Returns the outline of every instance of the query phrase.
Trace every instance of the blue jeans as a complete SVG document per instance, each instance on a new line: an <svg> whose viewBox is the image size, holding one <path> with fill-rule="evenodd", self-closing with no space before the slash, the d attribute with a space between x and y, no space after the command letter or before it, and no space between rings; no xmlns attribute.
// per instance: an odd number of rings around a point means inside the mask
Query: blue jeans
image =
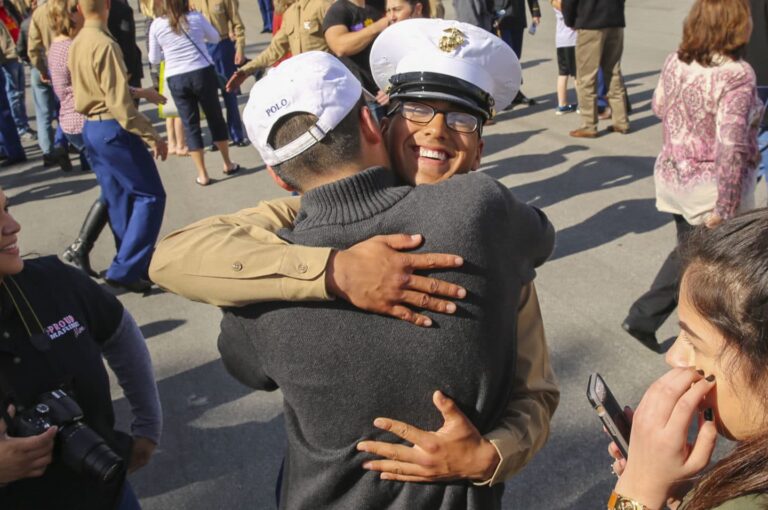
<svg viewBox="0 0 768 510"><path fill-rule="evenodd" d="M10 105L11 111L15 125L20 135L30 130L25 103L25 81L23 64L17 60L11 60L2 65L2 69L5 79L5 90Z"/></svg>
<svg viewBox="0 0 768 510"><path fill-rule="evenodd" d="M4 93L0 93L0 152L11 161L21 161L26 159L25 153L20 141L18 132L15 128L7 97ZM0 73L0 91L4 90L5 82L5 77L4 73Z"/></svg>
<svg viewBox="0 0 768 510"><path fill-rule="evenodd" d="M608 102L606 98L608 88L604 78L602 68L598 68L597 87L597 104L599 111L603 110L608 106Z"/></svg>
<svg viewBox="0 0 768 510"><path fill-rule="evenodd" d="M120 503L116 510L142 510L138 499L131 485L128 480L126 480L123 487L123 491Z"/></svg>
<svg viewBox="0 0 768 510"><path fill-rule="evenodd" d="M265 31L272 31L273 10L272 1L270 0L258 0L258 3L263 21Z"/></svg>
<svg viewBox="0 0 768 510"><path fill-rule="evenodd" d="M38 133L38 145L44 154L51 154L54 147L54 140L55 132L52 126L53 121L57 116L58 104L53 90L51 85L45 84L41 81L39 71L33 67L30 74L31 85L36 111L36 117Z"/></svg>
<svg viewBox="0 0 768 510"><path fill-rule="evenodd" d="M80 164L83 171L91 170L91 166L89 161L87 157L87 153L82 133L74 134L63 133L63 136L66 138L67 142L76 148L79 154Z"/></svg>
<svg viewBox="0 0 768 510"><path fill-rule="evenodd" d="M231 77L236 70L234 62L235 48L234 44L230 39L226 39L214 44L208 44L207 47L215 66L216 72L225 77ZM222 92L227 114L227 123L229 131L229 139L233 142L237 143L242 142L245 138L244 131L239 111L236 93Z"/></svg>

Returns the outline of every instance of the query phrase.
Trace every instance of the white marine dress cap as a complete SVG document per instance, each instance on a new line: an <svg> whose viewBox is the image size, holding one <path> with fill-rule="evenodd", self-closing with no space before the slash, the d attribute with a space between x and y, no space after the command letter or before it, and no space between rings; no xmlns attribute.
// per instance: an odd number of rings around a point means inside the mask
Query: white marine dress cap
<svg viewBox="0 0 768 510"><path fill-rule="evenodd" d="M512 102L521 86L521 68L517 57L510 47L494 34L473 25L453 20L431 19L411 19L393 24L381 33L372 46L370 61L373 77L381 90L388 91L391 99L404 98L417 98L445 100L460 104L489 118Z"/></svg>
<svg viewBox="0 0 768 510"><path fill-rule="evenodd" d="M312 51L294 56L282 63L252 87L248 102L243 112L243 120L248 136L267 165L276 166L297 156L321 140L345 118L361 98L362 85L340 60L326 52ZM267 142L276 123L285 116L294 113L309 113L318 117L318 121L307 132L277 150Z"/></svg>

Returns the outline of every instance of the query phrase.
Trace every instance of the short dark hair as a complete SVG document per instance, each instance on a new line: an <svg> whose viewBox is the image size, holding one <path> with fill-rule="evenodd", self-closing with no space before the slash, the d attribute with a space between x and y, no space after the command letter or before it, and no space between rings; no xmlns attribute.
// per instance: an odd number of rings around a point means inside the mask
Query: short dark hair
<svg viewBox="0 0 768 510"><path fill-rule="evenodd" d="M366 104L362 98L359 101L341 122L320 141L302 153L287 161L273 167L278 176L289 185L299 191L304 191L307 185L318 175L331 173L341 165L359 159L361 151L359 111ZM279 119L268 136L268 142L273 148L278 149L286 145L308 131L318 120L317 116L307 113L294 113Z"/></svg>

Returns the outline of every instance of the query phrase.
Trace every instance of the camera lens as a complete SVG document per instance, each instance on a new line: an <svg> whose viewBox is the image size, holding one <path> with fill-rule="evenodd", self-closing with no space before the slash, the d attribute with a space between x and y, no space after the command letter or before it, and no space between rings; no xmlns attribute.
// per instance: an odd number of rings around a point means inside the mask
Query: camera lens
<svg viewBox="0 0 768 510"><path fill-rule="evenodd" d="M112 451L102 438L96 434L93 430L81 423L77 422L60 430L62 460L78 473L83 473L103 483L108 483L114 480L124 469L124 462L122 458Z"/></svg>

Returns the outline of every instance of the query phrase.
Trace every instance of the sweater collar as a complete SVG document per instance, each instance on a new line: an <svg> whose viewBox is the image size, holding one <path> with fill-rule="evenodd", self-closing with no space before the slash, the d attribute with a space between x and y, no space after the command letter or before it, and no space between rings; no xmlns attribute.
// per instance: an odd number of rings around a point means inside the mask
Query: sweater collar
<svg viewBox="0 0 768 510"><path fill-rule="evenodd" d="M301 209L296 219L294 230L298 231L321 226L347 224L368 219L390 208L408 194L412 188L401 184L393 172L383 167L372 167L352 176L312 189L303 195L301 202Z"/></svg>

